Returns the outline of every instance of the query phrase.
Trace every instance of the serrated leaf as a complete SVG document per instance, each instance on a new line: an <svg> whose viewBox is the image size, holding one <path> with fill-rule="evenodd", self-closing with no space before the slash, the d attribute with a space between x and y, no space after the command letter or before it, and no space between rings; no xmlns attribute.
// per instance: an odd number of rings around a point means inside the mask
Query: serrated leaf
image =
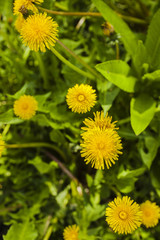
<svg viewBox="0 0 160 240"><path fill-rule="evenodd" d="M145 140L145 142L141 142L139 147L139 151L143 162L148 168L149 170L151 166L153 161L156 156L158 150L159 144L158 140L152 137L146 137Z"/></svg>
<svg viewBox="0 0 160 240"><path fill-rule="evenodd" d="M29 220L28 220L23 223L16 223L12 225L7 233L7 235L3 236L3 240L34 240L36 239L38 235L33 222L29 222Z"/></svg>
<svg viewBox="0 0 160 240"><path fill-rule="evenodd" d="M144 80L147 79L155 81L156 80L160 80L160 70L158 70L154 71L155 72L145 74L142 79Z"/></svg>
<svg viewBox="0 0 160 240"><path fill-rule="evenodd" d="M153 69L155 69L160 66L160 37L159 33L160 25L160 8L155 14L152 19L152 20L148 29L148 32L146 42L145 44L150 63Z"/></svg>
<svg viewBox="0 0 160 240"><path fill-rule="evenodd" d="M156 102L153 99L153 98L148 95L144 94L142 94L136 98L132 98L130 106L131 118L131 124L134 131L136 135L138 135L143 131L144 131L151 121L154 115L156 106Z"/></svg>
<svg viewBox="0 0 160 240"><path fill-rule="evenodd" d="M112 24L116 32L120 34L123 42L127 51L128 51L133 57L137 48L137 40L135 35L130 29L126 23L113 11L110 7L101 0L92 0L92 1L95 5L97 8L101 13L105 20Z"/></svg>
<svg viewBox="0 0 160 240"><path fill-rule="evenodd" d="M134 76L129 76L130 69L131 70L129 66L126 62L119 60L111 60L113 61L109 61L96 65L96 69L108 80L117 86L121 89L127 92L134 92L137 80Z"/></svg>

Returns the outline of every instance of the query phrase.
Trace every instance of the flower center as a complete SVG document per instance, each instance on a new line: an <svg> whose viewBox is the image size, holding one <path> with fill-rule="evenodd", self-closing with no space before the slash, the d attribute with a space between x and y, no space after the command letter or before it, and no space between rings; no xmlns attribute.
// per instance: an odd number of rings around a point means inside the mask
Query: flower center
<svg viewBox="0 0 160 240"><path fill-rule="evenodd" d="M150 217L151 213L150 211L146 210L144 213L144 214L146 217Z"/></svg>
<svg viewBox="0 0 160 240"><path fill-rule="evenodd" d="M28 104L27 103L23 103L22 108L24 109L22 110L27 110L28 108Z"/></svg>
<svg viewBox="0 0 160 240"><path fill-rule="evenodd" d="M124 211L121 211L119 214L120 219L122 220L126 220L128 218L128 214Z"/></svg>
<svg viewBox="0 0 160 240"><path fill-rule="evenodd" d="M81 102L85 100L85 96L83 94L79 94L81 95L78 95L77 99L79 99L77 100Z"/></svg>
<svg viewBox="0 0 160 240"><path fill-rule="evenodd" d="M104 149L105 145L103 142L99 142L101 143L98 143L98 149L100 150Z"/></svg>

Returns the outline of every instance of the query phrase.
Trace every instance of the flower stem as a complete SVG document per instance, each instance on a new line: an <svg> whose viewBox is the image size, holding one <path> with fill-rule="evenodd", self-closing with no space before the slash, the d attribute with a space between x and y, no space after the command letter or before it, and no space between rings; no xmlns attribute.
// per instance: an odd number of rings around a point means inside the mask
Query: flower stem
<svg viewBox="0 0 160 240"><path fill-rule="evenodd" d="M53 225L51 225L48 229L46 234L44 238L42 239L45 240L49 240L50 237L52 233L53 229Z"/></svg>
<svg viewBox="0 0 160 240"><path fill-rule="evenodd" d="M39 66L40 71L42 75L44 83L44 87L45 89L48 88L49 84L48 83L48 78L45 66L41 56L39 52L35 52L34 54L36 59L37 59Z"/></svg>
<svg viewBox="0 0 160 240"><path fill-rule="evenodd" d="M84 16L97 17L102 17L101 13L97 12L68 12L58 11L54 11L37 6L39 10L47 12L54 15L69 16L75 16L80 17ZM117 13L117 15L128 22L131 22L144 25L148 23L145 20L129 16L123 15L119 13Z"/></svg>
<svg viewBox="0 0 160 240"><path fill-rule="evenodd" d="M54 49L56 48L50 47L51 51L55 54L55 56L59 58L59 60L60 60L69 67L73 70L80 74L93 80L94 79L96 78L91 74L80 69L71 63L66 59L56 50Z"/></svg>
<svg viewBox="0 0 160 240"><path fill-rule="evenodd" d="M95 77L102 79L103 78L97 71L92 68L78 56L71 50L66 46L59 40L57 40L57 43L62 46L65 50L77 60L86 68L94 75L95 75Z"/></svg>
<svg viewBox="0 0 160 240"><path fill-rule="evenodd" d="M44 147L49 148L57 152L62 158L62 159L66 160L66 157L62 151L60 151L60 149L53 145L48 143L42 142L38 143L40 142L36 142L34 143L30 143L14 144L7 144L6 143L5 148L34 148L41 147L39 148Z"/></svg>

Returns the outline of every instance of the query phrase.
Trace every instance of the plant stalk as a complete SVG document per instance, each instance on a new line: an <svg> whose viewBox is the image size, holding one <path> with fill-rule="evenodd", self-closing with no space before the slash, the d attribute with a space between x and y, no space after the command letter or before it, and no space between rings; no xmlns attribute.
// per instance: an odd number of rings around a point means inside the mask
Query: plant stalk
<svg viewBox="0 0 160 240"><path fill-rule="evenodd" d="M51 47L50 48L51 50L56 57L69 67L73 70L82 75L93 80L96 78L91 74L80 69L71 63L60 54L55 48Z"/></svg>
<svg viewBox="0 0 160 240"><path fill-rule="evenodd" d="M93 17L102 17L101 13L97 12L71 12L55 11L43 8L38 6L38 9L54 15L67 16L75 16L80 17L84 16L88 17L86 16ZM145 20L129 16L123 15L119 13L116 12L118 16L127 21L128 22L130 22L144 25L148 24Z"/></svg>

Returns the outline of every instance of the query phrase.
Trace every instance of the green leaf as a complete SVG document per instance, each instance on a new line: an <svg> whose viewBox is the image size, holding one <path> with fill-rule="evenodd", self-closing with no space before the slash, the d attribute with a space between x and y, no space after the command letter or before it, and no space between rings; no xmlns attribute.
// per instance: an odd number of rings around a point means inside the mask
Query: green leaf
<svg viewBox="0 0 160 240"><path fill-rule="evenodd" d="M37 170L42 174L48 173L51 169L51 168L50 164L43 162L41 158L38 156L37 156L33 159L28 161L30 162L27 163L34 165Z"/></svg>
<svg viewBox="0 0 160 240"><path fill-rule="evenodd" d="M117 179L121 179L130 178L137 177L143 174L146 169L147 168L142 167L144 168L139 168L134 170L130 170L126 169L128 170L120 169L119 173L117 177Z"/></svg>
<svg viewBox="0 0 160 240"><path fill-rule="evenodd" d="M120 89L115 86L112 85L112 87L106 91L104 92L100 92L99 95L99 101L104 111L104 114L108 113L107 112L111 107L113 102L117 96L120 90Z"/></svg>
<svg viewBox="0 0 160 240"><path fill-rule="evenodd" d="M134 189L134 185L137 179L138 178L133 178L127 177L129 178L125 177L127 178L117 179L116 184L117 187L119 191L126 194L130 192Z"/></svg>
<svg viewBox="0 0 160 240"><path fill-rule="evenodd" d="M51 94L51 92L48 92L48 93L41 95L36 95L35 98L37 100L38 104L38 111L47 113L49 111L45 106L44 108L45 101L46 103L47 97L48 99Z"/></svg>
<svg viewBox="0 0 160 240"><path fill-rule="evenodd" d="M0 1L0 13L7 17L11 17L12 15L12 3L13 5L12 1Z"/></svg>
<svg viewBox="0 0 160 240"><path fill-rule="evenodd" d="M3 236L3 240L34 240L36 239L38 235L33 222L29 222L29 220L28 220L23 223L16 223L12 225L7 233L7 235Z"/></svg>
<svg viewBox="0 0 160 240"><path fill-rule="evenodd" d="M153 98L148 95L144 94L142 94L136 98L132 98L130 106L131 116L131 124L134 131L136 135L138 135L144 130L145 130L151 121L154 115L156 106L156 102L153 99Z"/></svg>
<svg viewBox="0 0 160 240"><path fill-rule="evenodd" d="M156 156L158 150L159 144L158 140L152 137L146 137L145 140L145 142L140 142L139 147L139 151L143 162L148 168L149 170L153 161Z"/></svg>
<svg viewBox="0 0 160 240"><path fill-rule="evenodd" d="M160 80L160 70L158 70L154 71L155 72L145 74L142 79L144 80L147 79L155 81L156 80Z"/></svg>
<svg viewBox="0 0 160 240"><path fill-rule="evenodd" d="M112 24L116 32L120 34L123 42L127 51L132 55L130 56L134 56L137 48L137 40L135 36L128 26L113 10L106 4L101 0L92 0L92 1L101 13L105 20Z"/></svg>
<svg viewBox="0 0 160 240"><path fill-rule="evenodd" d="M24 121L18 118L15 118L13 114L13 109L11 109L6 112L2 114L0 114L0 124L18 124L23 122Z"/></svg>
<svg viewBox="0 0 160 240"><path fill-rule="evenodd" d="M140 76L142 74L142 70L143 64L148 62L148 59L146 49L142 41L140 40L139 39L137 49L134 56L133 57L134 67L135 65L136 70Z"/></svg>
<svg viewBox="0 0 160 240"><path fill-rule="evenodd" d="M131 70L129 66L126 62L119 60L111 60L113 61L109 61L96 65L96 68L104 77L117 86L121 89L127 92L133 92L135 91L135 87L137 80L136 78L132 76L128 76Z"/></svg>
<svg viewBox="0 0 160 240"><path fill-rule="evenodd" d="M151 23L148 29L148 32L146 42L145 44L150 63L153 69L156 69L159 65L160 67L160 37L159 33L160 25L160 8L155 14L152 19Z"/></svg>

